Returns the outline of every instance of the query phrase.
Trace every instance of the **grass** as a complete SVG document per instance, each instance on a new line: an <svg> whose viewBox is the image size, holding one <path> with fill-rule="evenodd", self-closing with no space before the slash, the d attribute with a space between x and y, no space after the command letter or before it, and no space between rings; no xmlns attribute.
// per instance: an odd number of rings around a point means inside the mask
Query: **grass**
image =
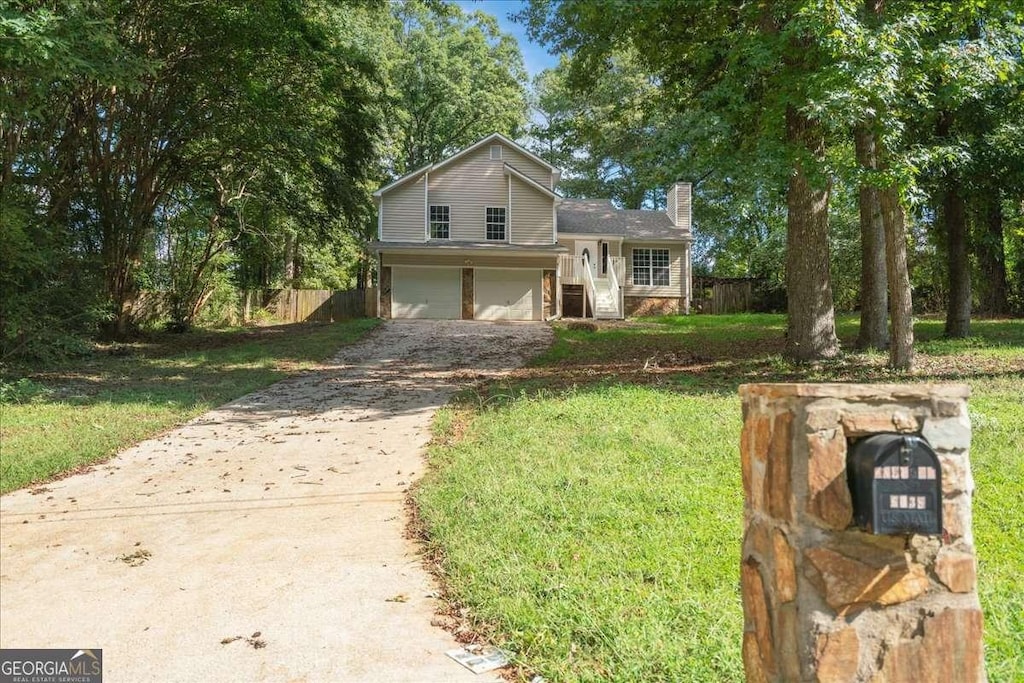
<svg viewBox="0 0 1024 683"><path fill-rule="evenodd" d="M357 339L377 324L377 320L355 320L341 323L286 325L249 329L152 335L137 343L97 347L93 355L46 368L21 369L19 379L4 378L0 392L0 493L44 481L106 459L124 448L222 404L302 370L313 368L344 345Z"/></svg>
<svg viewBox="0 0 1024 683"><path fill-rule="evenodd" d="M793 366L781 359L783 317L746 315L657 319L604 326L597 333L557 328L554 346L511 378L475 388L437 417L430 472L416 492L417 506L450 599L468 613L469 628L513 652L525 678L537 672L550 681L728 681L744 679L740 651L742 620L738 575L743 506L738 447L741 419L736 387L747 381L966 381L972 386L974 529L979 558L979 591L985 616L986 660L991 681L1022 680L1024 671L1024 496L1024 321L977 321L971 340L942 340L941 321L923 320L916 327L921 372L912 378L887 372L880 354L860 354L817 365ZM839 336L851 347L857 320L846 316L839 321Z"/></svg>

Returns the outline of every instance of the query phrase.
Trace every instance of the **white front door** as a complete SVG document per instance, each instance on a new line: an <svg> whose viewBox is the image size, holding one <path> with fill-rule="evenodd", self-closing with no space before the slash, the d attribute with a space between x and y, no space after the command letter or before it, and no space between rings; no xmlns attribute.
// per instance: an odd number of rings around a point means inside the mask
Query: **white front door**
<svg viewBox="0 0 1024 683"><path fill-rule="evenodd" d="M600 253L598 249L598 242L595 240L576 240L575 245L576 255L581 259L585 255L589 264L592 276L595 278L599 277L599 273Z"/></svg>

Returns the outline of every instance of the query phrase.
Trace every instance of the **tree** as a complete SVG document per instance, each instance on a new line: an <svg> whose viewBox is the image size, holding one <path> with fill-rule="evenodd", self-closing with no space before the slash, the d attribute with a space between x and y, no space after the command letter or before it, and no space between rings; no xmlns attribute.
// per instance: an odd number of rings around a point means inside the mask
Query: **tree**
<svg viewBox="0 0 1024 683"><path fill-rule="evenodd" d="M824 10L798 10L793 2L754 6L722 2L693 6L670 6L653 3L605 6L578 0L553 3L535 0L524 15L533 35L573 55L570 83L587 92L608 69L616 49L632 48L655 79L672 93L675 112L693 111L694 138L711 131L700 140L740 168L744 159L759 164L765 158L789 171L786 194L788 209L787 287L789 319L787 354L798 360L828 358L838 354L828 261L828 174L824 166L826 130L821 126L821 116L809 109L815 73L828 65L817 36L836 23Z"/></svg>
<svg viewBox="0 0 1024 683"><path fill-rule="evenodd" d="M866 182L860 185L858 202L861 236L860 322L857 345L861 349L886 349L889 343L888 326L888 292L885 230L882 215L879 189ZM858 165L870 172L877 172L879 168L875 136L867 126L856 127L854 134Z"/></svg>
<svg viewBox="0 0 1024 683"><path fill-rule="evenodd" d="M513 138L518 137L526 122L526 74L518 44L514 37L500 32L495 18L483 12L464 13L458 6L444 3L425 3L414 0L393 5L390 42L386 49L392 62L389 71L388 159L386 177L397 177L421 167L496 131Z"/></svg>
<svg viewBox="0 0 1024 683"><path fill-rule="evenodd" d="M274 241L281 227L300 215L306 235L327 234L365 224L369 216L369 187L385 108L381 78L383 60L371 36L390 14L384 6L340 8L325 2L292 3L267 0L252 3L120 2L55 3L54 8L4 9L2 28L38 51L9 50L12 108L4 108L4 177L14 185L30 224L67 231L70 239L59 247L66 256L82 254L95 258L111 314L111 331L121 336L131 329L134 302L149 267L163 269L179 325L186 328L209 291L211 279L227 270L229 252L249 223L227 198L253 199L278 220L259 224L265 238ZM152 259L159 232L164 247Z"/></svg>

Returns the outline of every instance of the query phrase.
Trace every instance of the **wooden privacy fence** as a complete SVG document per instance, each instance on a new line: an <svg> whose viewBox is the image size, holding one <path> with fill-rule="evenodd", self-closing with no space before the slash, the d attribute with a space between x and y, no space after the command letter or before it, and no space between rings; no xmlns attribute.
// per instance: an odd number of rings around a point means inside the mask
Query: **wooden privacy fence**
<svg viewBox="0 0 1024 683"><path fill-rule="evenodd" d="M697 313L712 314L717 314L749 312L754 310L754 293L755 285L761 281L757 278L724 278L718 277L696 276L693 280L693 298L692 307Z"/></svg>
<svg viewBox="0 0 1024 683"><path fill-rule="evenodd" d="M376 316L377 297L375 287L362 290L318 290L296 289L260 290L246 290L242 292L242 312L244 321L251 321L260 309L264 309L273 317L284 322L332 322L346 319Z"/></svg>

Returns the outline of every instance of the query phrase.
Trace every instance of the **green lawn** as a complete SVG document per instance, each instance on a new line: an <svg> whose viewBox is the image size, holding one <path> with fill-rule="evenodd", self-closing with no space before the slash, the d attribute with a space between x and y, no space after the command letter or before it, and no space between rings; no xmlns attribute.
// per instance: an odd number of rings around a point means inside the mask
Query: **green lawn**
<svg viewBox="0 0 1024 683"><path fill-rule="evenodd" d="M8 372L0 383L0 492L6 492L106 459L121 449L189 419L205 411L319 363L375 326L378 321L365 319L333 324L301 324L249 329L152 335L137 343L98 347L92 355L56 366Z"/></svg>
<svg viewBox="0 0 1024 683"><path fill-rule="evenodd" d="M524 674L541 673L548 681L742 681L740 649L742 625L738 572L743 507L738 448L741 421L736 386L748 381L967 381L975 392L969 404L974 427L973 468L977 488L974 531L980 559L980 592L986 620L986 657L991 681L1024 679L1024 464L1024 321L977 321L973 339L954 342L941 339L941 321L925 320L916 325L921 374L910 378L885 371L883 355L853 355L825 364L798 368L781 360L783 317L749 315L658 319L611 326L596 333L558 329L554 346L515 377L471 391L437 417L431 470L415 495L450 600L467 609L469 627L515 654ZM856 319L843 317L838 331L846 346L856 337Z"/></svg>

